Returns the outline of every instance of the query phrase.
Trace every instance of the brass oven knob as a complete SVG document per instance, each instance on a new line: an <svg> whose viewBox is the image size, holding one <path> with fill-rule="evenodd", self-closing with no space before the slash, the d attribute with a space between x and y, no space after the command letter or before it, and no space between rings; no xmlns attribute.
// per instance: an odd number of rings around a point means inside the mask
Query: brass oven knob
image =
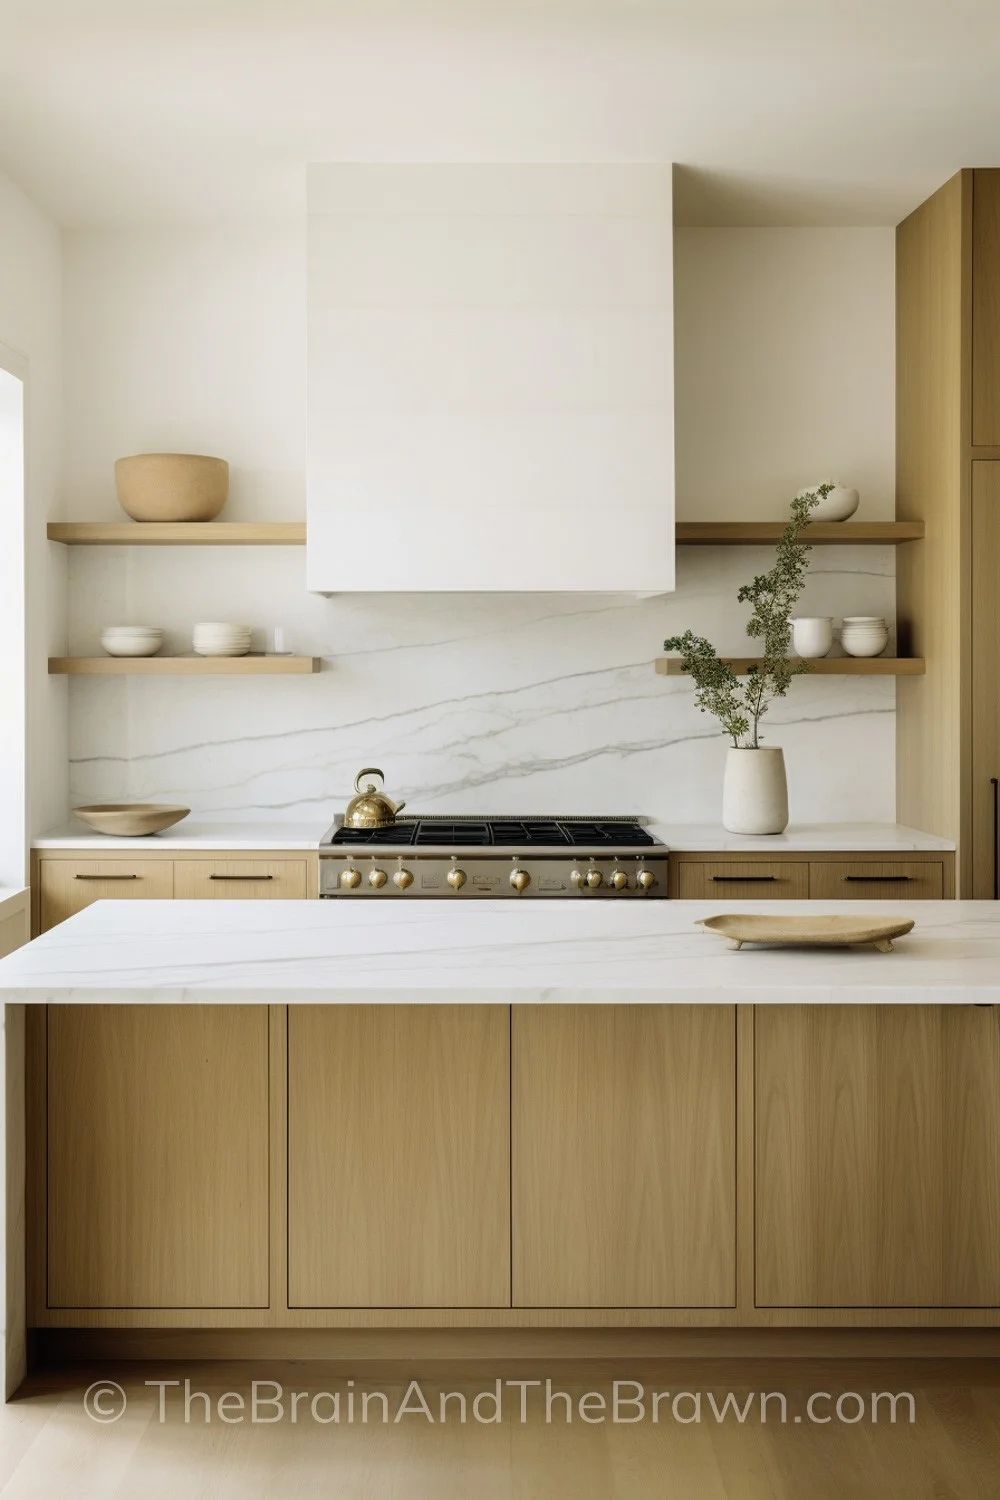
<svg viewBox="0 0 1000 1500"><path fill-rule="evenodd" d="M531 878L528 872L515 866L510 873L509 879L512 886L519 893L524 891L530 883Z"/></svg>
<svg viewBox="0 0 1000 1500"><path fill-rule="evenodd" d="M387 882L387 875L385 871L379 868L373 868L369 871L368 878L369 884L374 888L378 889L384 886Z"/></svg>
<svg viewBox="0 0 1000 1500"><path fill-rule="evenodd" d="M339 880L341 887L351 889L355 888L361 883L361 872L352 867L347 867L340 874Z"/></svg>
<svg viewBox="0 0 1000 1500"><path fill-rule="evenodd" d="M570 877L570 881L572 886L577 889L581 889L585 884L585 876L583 871L578 868L574 868L571 872Z"/></svg>
<svg viewBox="0 0 1000 1500"><path fill-rule="evenodd" d="M395 885L401 890L407 889L413 882L414 877L412 873L404 868L400 867L394 874L392 878Z"/></svg>
<svg viewBox="0 0 1000 1500"><path fill-rule="evenodd" d="M457 891L461 889L466 882L467 877L465 872L457 867L453 867L448 873L446 877L447 882L451 888Z"/></svg>
<svg viewBox="0 0 1000 1500"><path fill-rule="evenodd" d="M623 869L614 870L609 879L611 885L617 890L621 890L627 888L628 884L628 875Z"/></svg>
<svg viewBox="0 0 1000 1500"><path fill-rule="evenodd" d="M638 872L636 879L637 886L645 891L650 889L656 882L656 878L653 872L643 869Z"/></svg>
<svg viewBox="0 0 1000 1500"><path fill-rule="evenodd" d="M592 868L587 871L586 878L586 883L589 888L596 889L602 885L603 881L603 877L601 871L596 868Z"/></svg>

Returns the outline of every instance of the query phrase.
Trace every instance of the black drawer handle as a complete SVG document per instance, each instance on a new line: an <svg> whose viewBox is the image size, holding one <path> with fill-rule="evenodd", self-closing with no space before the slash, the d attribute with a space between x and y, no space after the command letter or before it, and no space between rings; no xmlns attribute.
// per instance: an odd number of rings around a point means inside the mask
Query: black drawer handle
<svg viewBox="0 0 1000 1500"><path fill-rule="evenodd" d="M779 877L773 875L714 875L710 877L713 882L720 883L762 883L777 882Z"/></svg>
<svg viewBox="0 0 1000 1500"><path fill-rule="evenodd" d="M271 874L234 874L226 875L212 873L209 877L210 880L217 881L272 881L275 877Z"/></svg>
<svg viewBox="0 0 1000 1500"><path fill-rule="evenodd" d="M880 883L887 883L906 882L915 878L908 874L894 875L881 874L855 875L851 874L843 877L845 882Z"/></svg>
<svg viewBox="0 0 1000 1500"><path fill-rule="evenodd" d="M98 874L76 873L73 879L80 880L108 881L139 880L140 876L136 874L122 874L118 875Z"/></svg>

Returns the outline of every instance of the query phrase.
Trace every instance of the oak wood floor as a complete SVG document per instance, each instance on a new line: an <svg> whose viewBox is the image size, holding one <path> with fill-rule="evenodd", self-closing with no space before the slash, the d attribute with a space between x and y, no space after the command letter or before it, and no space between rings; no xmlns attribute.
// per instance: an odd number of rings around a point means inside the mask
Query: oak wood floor
<svg viewBox="0 0 1000 1500"><path fill-rule="evenodd" d="M456 1367L269 1362L91 1366L33 1377L0 1413L0 1497L4 1500L181 1500L480 1500L897 1500L989 1500L1000 1495L1000 1362L980 1360L686 1360L655 1364ZM648 1389L716 1394L782 1391L788 1399L789 1423L751 1413L745 1421L677 1423L662 1408L660 1425L545 1424L543 1399L528 1405L528 1421L521 1425L517 1390L499 1425L430 1424L421 1416L404 1417L397 1425L317 1424L302 1406L297 1424L227 1425L217 1418L184 1424L182 1395L168 1391L165 1423L158 1420L158 1393L142 1384L146 1379L185 1379L215 1400L227 1390L249 1394L251 1380L278 1380L289 1391L345 1390L352 1376L357 1390L385 1391L393 1409L413 1377L437 1415L439 1392L461 1390L470 1399L497 1378L528 1379L546 1376L575 1399L590 1389L610 1393L612 1380L639 1379ZM854 1425L794 1423L810 1392L912 1391L916 1405L916 1424L862 1421ZM130 1401L123 1417L105 1426L88 1419L80 1399L92 1381L117 1379Z"/></svg>

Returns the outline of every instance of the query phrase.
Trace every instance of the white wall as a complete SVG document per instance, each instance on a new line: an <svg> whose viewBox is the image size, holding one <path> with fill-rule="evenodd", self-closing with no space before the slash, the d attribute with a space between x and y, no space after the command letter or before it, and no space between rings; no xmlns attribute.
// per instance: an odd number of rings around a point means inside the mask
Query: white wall
<svg viewBox="0 0 1000 1500"><path fill-rule="evenodd" d="M65 626L65 563L61 549L45 541L45 521L56 514L60 448L61 376L61 282L59 232L9 179L0 174L0 342L20 355L25 378L26 446L26 511L24 520L26 629L27 792L21 770L0 785L0 883L21 884L26 877L26 838L63 818L67 804L67 728L65 684L47 677L47 656L63 650ZM18 522L8 517L0 521L0 546L21 533ZM0 705L0 710L20 715L21 704Z"/></svg>
<svg viewBox="0 0 1000 1500"><path fill-rule="evenodd" d="M285 624L291 647L328 658L318 677L265 680L80 679L71 684L72 789L75 801L156 797L184 801L203 814L314 817L321 829L346 799L357 767L378 763L413 807L473 811L641 811L684 820L717 818L725 741L712 721L694 712L688 684L656 677L651 666L666 634L690 624L730 650L747 649L736 587L768 564L769 550L685 549L679 554L677 594L653 601L621 596L309 596L300 550L71 549L71 649L94 650L101 623L162 623L175 649L196 619L244 619L259 627ZM305 510L304 255L299 233L73 233L66 241L67 421L64 486L73 517L115 517L111 469L119 453L169 446L224 454L234 466L229 518L301 518ZM893 445L892 231L745 231L679 232L677 250L679 515L780 515L795 488L832 470L865 488L862 515L885 515L890 505ZM771 741L787 748L793 818L892 818L894 809L893 681L831 678L797 682L766 722ZM802 610L817 613L892 613L894 557L890 549L817 548ZM719 304L743 283L773 291L738 337L720 343ZM804 373L816 350L833 350L814 400L802 397ZM711 253L720 256L727 285L713 293L703 267ZM797 292L788 311L772 293L793 278ZM764 352L771 341L783 356L775 366Z"/></svg>

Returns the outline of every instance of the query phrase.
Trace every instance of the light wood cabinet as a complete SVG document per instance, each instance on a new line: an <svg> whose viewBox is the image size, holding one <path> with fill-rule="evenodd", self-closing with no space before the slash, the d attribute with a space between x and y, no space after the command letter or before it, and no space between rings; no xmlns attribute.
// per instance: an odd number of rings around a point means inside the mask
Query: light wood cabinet
<svg viewBox="0 0 1000 1500"><path fill-rule="evenodd" d="M288 1012L288 1288L291 1307L507 1307L510 1303L509 1007L488 1005L414 1005L322 1006L294 1005Z"/></svg>
<svg viewBox="0 0 1000 1500"><path fill-rule="evenodd" d="M174 860L174 899L305 899L307 895L307 863L305 859L275 859L226 857L221 859Z"/></svg>
<svg viewBox="0 0 1000 1500"><path fill-rule="evenodd" d="M704 863L679 858L677 897L681 899L771 899L780 900L803 899L809 896L809 865L805 862L787 862L726 858Z"/></svg>
<svg viewBox="0 0 1000 1500"><path fill-rule="evenodd" d="M726 1307L735 1302L735 1007L722 1006L656 1006L630 1005L515 1005L512 1018L513 1300L517 1307Z"/></svg>
<svg viewBox="0 0 1000 1500"><path fill-rule="evenodd" d="M39 931L44 932L98 900L105 899L170 899L173 895L173 866L170 860L131 860L127 858L39 860L38 865Z"/></svg>
<svg viewBox="0 0 1000 1500"><path fill-rule="evenodd" d="M53 1308L195 1308L264 1307L268 1301L268 1007L99 1005L49 1006L47 1020L47 1304Z"/></svg>
<svg viewBox="0 0 1000 1500"><path fill-rule="evenodd" d="M762 1307L1000 1307L1000 1013L992 1007L884 1006L760 1006L755 1013L756 1103L756 1302Z"/></svg>
<svg viewBox="0 0 1000 1500"><path fill-rule="evenodd" d="M973 893L980 899L1000 898L1000 787L995 779L1000 779L1000 563L1000 462L975 462L972 467L972 614L976 627L971 647L972 781L972 831ZM996 387L1000 393L1000 368Z"/></svg>
<svg viewBox="0 0 1000 1500"><path fill-rule="evenodd" d="M944 893L943 863L936 861L910 861L888 858L884 860L854 860L813 862L810 866L809 896L814 900L872 900L876 899L917 900L941 899Z"/></svg>

